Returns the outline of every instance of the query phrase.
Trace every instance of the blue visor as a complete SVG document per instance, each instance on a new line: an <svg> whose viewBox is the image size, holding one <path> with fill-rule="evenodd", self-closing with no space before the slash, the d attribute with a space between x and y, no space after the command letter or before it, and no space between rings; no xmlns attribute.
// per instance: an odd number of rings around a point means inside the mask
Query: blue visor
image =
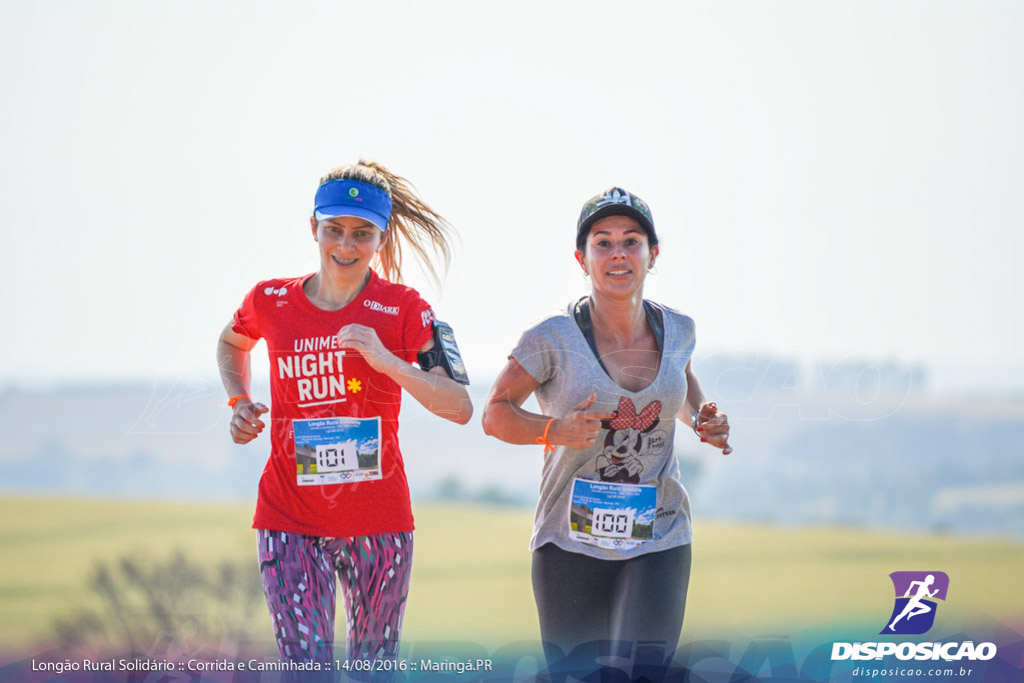
<svg viewBox="0 0 1024 683"><path fill-rule="evenodd" d="M365 219L385 231L393 207L391 197L384 191L367 183L351 180L333 180L323 184L318 188L315 198L315 216L317 220L325 220L340 216L351 216Z"/></svg>

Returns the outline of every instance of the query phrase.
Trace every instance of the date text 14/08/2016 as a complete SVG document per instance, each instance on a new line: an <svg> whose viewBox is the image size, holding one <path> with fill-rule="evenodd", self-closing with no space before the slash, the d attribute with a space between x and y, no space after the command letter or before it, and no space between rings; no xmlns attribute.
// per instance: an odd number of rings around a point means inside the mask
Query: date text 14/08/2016
<svg viewBox="0 0 1024 683"><path fill-rule="evenodd" d="M403 659L369 660L335 661L336 668L340 671L398 671L421 672L450 672L460 674L471 672L492 672L492 659L475 659L455 661L424 659L417 661L411 661Z"/></svg>

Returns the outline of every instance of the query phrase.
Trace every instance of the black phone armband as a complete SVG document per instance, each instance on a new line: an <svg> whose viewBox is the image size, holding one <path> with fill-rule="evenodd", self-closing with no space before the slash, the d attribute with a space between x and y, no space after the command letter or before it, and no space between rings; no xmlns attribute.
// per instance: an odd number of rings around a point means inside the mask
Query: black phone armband
<svg viewBox="0 0 1024 683"><path fill-rule="evenodd" d="M451 327L443 322L437 320L433 321L433 337L434 345L427 351L418 353L417 361L423 371L427 371L438 366L442 367L450 378L463 385L469 385L469 378Z"/></svg>

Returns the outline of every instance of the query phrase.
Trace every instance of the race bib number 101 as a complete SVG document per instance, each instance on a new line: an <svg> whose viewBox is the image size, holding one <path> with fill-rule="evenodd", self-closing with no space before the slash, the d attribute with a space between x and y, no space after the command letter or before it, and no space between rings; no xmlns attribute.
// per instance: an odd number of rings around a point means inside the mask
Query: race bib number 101
<svg viewBox="0 0 1024 683"><path fill-rule="evenodd" d="M307 420L293 420L293 428L297 474L297 484L302 485L318 485L339 484L381 479L380 456L380 418L355 418L339 417Z"/></svg>

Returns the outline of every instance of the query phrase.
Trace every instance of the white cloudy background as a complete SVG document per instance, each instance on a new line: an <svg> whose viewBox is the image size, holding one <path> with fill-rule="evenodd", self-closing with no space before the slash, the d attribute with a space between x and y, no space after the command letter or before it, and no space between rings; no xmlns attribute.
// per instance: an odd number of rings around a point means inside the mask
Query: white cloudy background
<svg viewBox="0 0 1024 683"><path fill-rule="evenodd" d="M149 379L213 373L213 341L247 289L261 278L309 273L318 261L306 224L319 175L332 166L371 156L407 176L462 235L442 293L412 267L407 277L455 327L472 374L492 376L525 325L586 288L572 257L575 218L584 199L615 183L636 192L653 207L663 255L646 294L693 315L698 324L699 352L742 349L826 359L862 354L924 364L937 387L1019 391L1024 386L1021 217L1024 209L1024 6L1009 2L579 3L432 3L94 2L7 0L0 5L0 219L3 228L0 383Z"/></svg>

